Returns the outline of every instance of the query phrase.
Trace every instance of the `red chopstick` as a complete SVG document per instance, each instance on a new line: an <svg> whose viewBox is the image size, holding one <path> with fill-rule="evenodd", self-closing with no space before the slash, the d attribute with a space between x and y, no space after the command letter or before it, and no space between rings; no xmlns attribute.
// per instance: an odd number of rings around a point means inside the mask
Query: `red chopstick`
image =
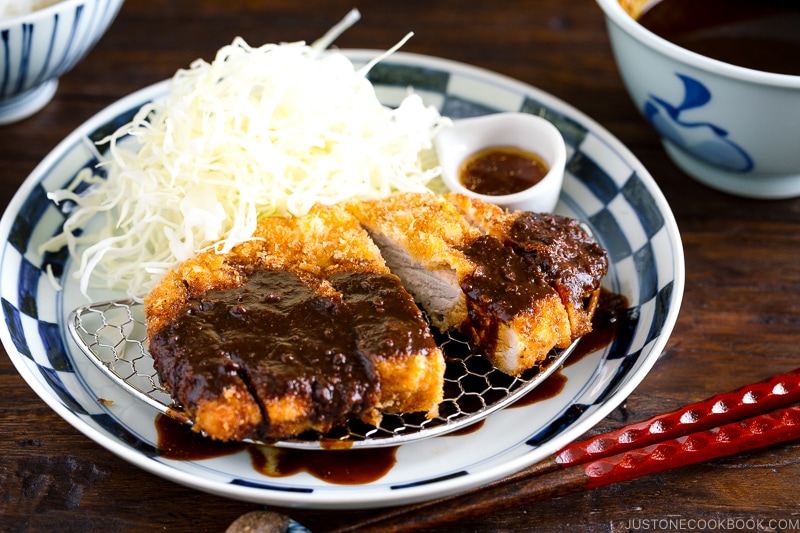
<svg viewBox="0 0 800 533"><path fill-rule="evenodd" d="M677 410L569 445L553 456L540 463L506 478L464 494L394 509L359 523L335 531L341 532L367 530L374 532L409 531L455 521L531 502L598 487L794 439L800 438L800 406L786 407L800 400L800 367L790 372L691 404Z"/></svg>
<svg viewBox="0 0 800 533"><path fill-rule="evenodd" d="M760 414L800 401L800 367L785 374L777 375L757 383L746 385L734 391L722 393L667 413L657 415L647 420L592 437L584 441L568 445L555 455L540 464L540 470L564 468L675 438Z"/></svg>

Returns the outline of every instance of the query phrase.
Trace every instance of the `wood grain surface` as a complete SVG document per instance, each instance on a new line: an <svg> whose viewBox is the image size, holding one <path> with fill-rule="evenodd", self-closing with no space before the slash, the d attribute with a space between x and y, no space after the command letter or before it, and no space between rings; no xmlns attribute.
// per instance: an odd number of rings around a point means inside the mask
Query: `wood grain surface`
<svg viewBox="0 0 800 533"><path fill-rule="evenodd" d="M83 62L62 78L56 97L43 111L24 121L0 128L0 200L4 207L37 163L69 132L109 104L139 88L167 78L199 56L210 60L218 48L240 35L252 44L317 39L353 7L359 7L363 19L336 42L339 47L387 49L412 30L415 35L402 50L439 56L480 66L537 86L584 111L627 145L656 179L675 213L685 248L687 280L683 305L675 330L654 370L626 401L590 433L608 430L800 366L800 200L762 201L742 199L711 190L690 179L669 161L657 138L637 112L624 89L610 49L602 13L593 0L507 0L503 2L468 2L453 0L359 1L319 0L127 0L110 30ZM121 532L222 532L241 514L264 506L212 496L156 477L120 459L72 428L38 398L3 354L0 365L0 532ZM800 529L797 483L800 473L800 443L789 443L586 492L520 506L439 528L435 531L671 531L713 529L774 531ZM316 511L279 509L317 532L368 517L376 511Z"/></svg>

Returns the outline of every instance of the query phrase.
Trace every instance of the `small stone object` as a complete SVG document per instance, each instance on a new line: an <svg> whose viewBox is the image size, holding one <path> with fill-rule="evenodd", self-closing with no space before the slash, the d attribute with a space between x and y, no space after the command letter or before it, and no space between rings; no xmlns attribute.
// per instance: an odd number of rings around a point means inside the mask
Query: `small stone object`
<svg viewBox="0 0 800 533"><path fill-rule="evenodd" d="M225 533L287 533L290 521L289 517L278 513L267 511L252 511L241 516L234 521L227 529Z"/></svg>

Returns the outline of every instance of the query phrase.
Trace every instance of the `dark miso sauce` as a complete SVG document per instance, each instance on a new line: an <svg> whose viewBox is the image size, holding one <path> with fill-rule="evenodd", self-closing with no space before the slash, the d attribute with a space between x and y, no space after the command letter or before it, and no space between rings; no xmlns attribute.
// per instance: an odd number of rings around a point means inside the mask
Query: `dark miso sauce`
<svg viewBox="0 0 800 533"><path fill-rule="evenodd" d="M486 419L483 419L452 432L446 434L446 436L462 436L474 433L481 429L484 425Z"/></svg>
<svg viewBox="0 0 800 533"><path fill-rule="evenodd" d="M629 315L629 303L626 297L601 287L598 304L592 318L592 331L582 337L575 348L564 363L564 368L574 364L587 356L609 345L614 339L620 329L627 327ZM559 369L528 393L514 403L511 407L523 407L555 397L563 390L567 382L567 378Z"/></svg>
<svg viewBox="0 0 800 533"><path fill-rule="evenodd" d="M624 295L618 294L604 288L601 288L598 304L592 317L592 331L582 337L573 351L566 360L564 366L569 366L578 362L588 355L608 346L614 339L620 329L628 326L629 316L629 301Z"/></svg>
<svg viewBox="0 0 800 533"><path fill-rule="evenodd" d="M641 14L638 19L641 25L663 38L691 51L731 64L757 70L781 74L800 75L800 2L792 0L662 0Z"/></svg>
<svg viewBox="0 0 800 533"><path fill-rule="evenodd" d="M241 442L225 443L213 440L191 430L189 426L175 420L168 416L160 414L154 419L158 437L157 446L159 456L169 459L193 461L215 458L238 453L246 449L250 445Z"/></svg>
<svg viewBox="0 0 800 533"><path fill-rule="evenodd" d="M522 407L534 404L554 397L561 393L567 383L567 378L558 370L552 374L535 388L513 403L512 407Z"/></svg>
<svg viewBox="0 0 800 533"><path fill-rule="evenodd" d="M155 421L158 438L157 446L159 455L167 459L194 461L221 457L247 451L250 456L254 470L270 477L286 477L302 472L306 472L329 483L343 485L361 484L376 481L388 473L396 462L396 446L359 450L336 449L306 450L279 448L242 442L226 443L211 439L191 430L188 425L183 424L167 416L159 414Z"/></svg>
<svg viewBox="0 0 800 533"><path fill-rule="evenodd" d="M306 472L329 483L347 485L368 483L378 480L388 473L396 463L396 446L367 449L348 449L349 443L322 442L322 450L300 450L280 448L241 442L225 443L210 439L191 430L189 426L159 413L155 421L158 438L157 447L159 456L170 459L195 461L225 456L247 451L250 456L254 470L271 477L286 477L301 472ZM625 296L601 288L598 304L592 319L592 331L581 339L565 363L566 367L603 348L611 343L620 329L627 327L629 302ZM531 391L514 403L511 407L523 407L555 397L563 390L567 382L567 378L559 369ZM484 426L484 419L444 436L462 436L476 432Z"/></svg>
<svg viewBox="0 0 800 533"><path fill-rule="evenodd" d="M253 446L248 449L255 470L269 477L286 477L302 472L306 472L326 482L342 485L355 485L368 483L379 479L389 472L396 462L396 447L387 447L358 450L307 450L289 449L261 446Z"/></svg>
<svg viewBox="0 0 800 533"><path fill-rule="evenodd" d="M514 147L493 147L477 152L472 155L462 164L459 175L462 184L468 189L476 193L493 196L499 196L517 193L529 188L539 182L549 171L548 165L537 155Z"/></svg>

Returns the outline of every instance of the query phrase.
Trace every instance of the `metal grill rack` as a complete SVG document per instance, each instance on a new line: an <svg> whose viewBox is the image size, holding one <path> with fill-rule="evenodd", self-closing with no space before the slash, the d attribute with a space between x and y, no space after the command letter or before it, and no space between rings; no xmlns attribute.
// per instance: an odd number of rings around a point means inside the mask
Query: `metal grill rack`
<svg viewBox="0 0 800 533"><path fill-rule="evenodd" d="M301 449L370 448L393 446L465 429L494 412L510 405L524 396L560 367L574 348L576 343L564 350L554 350L542 364L516 377L504 374L479 355L474 354L469 343L457 334L437 334L437 341L445 354L446 362L444 397L437 417L427 418L423 413L385 414L379 426L372 426L359 421L354 421L325 435L309 432L294 438L264 444L279 447ZM70 313L69 330L77 344L97 368L132 395L166 415L183 423L191 424L189 417L172 400L169 394L161 385L146 346L146 327L143 304L130 300L118 300L83 306Z"/></svg>

